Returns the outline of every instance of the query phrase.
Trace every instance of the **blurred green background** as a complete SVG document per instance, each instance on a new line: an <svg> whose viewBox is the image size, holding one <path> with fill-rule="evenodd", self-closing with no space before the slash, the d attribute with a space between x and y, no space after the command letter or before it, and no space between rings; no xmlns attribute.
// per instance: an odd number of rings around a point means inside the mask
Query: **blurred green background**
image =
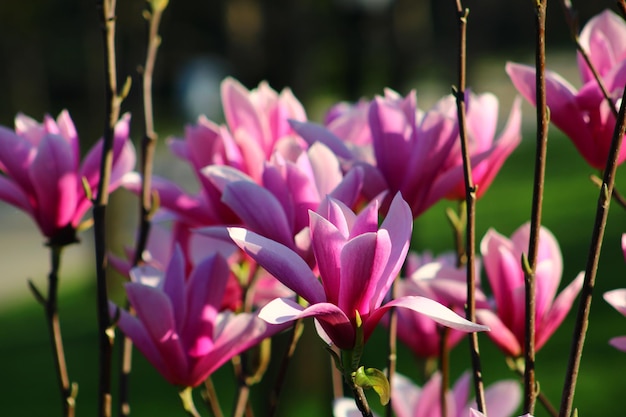
<svg viewBox="0 0 626 417"><path fill-rule="evenodd" d="M161 28L163 39L155 76L156 128L162 138L183 133L183 126L202 111L219 122L218 84L223 76L232 75L250 88L265 78L276 90L289 85L304 104L312 120L320 121L326 106L338 100L351 100L380 93L386 85L404 93L416 87L421 109L447 93L456 81L456 24L453 1L371 1L365 8L356 0L261 0L171 1ZM95 2L33 0L27 4L3 1L0 5L0 111L0 124L10 125L18 110L39 119L45 112L55 115L64 107L70 111L85 145L99 137L103 122L102 44ZM4 267L0 297L0 416L58 416L59 406L43 311L29 295L25 279L32 278L44 289L48 258L38 234L27 218L2 205L0 255ZM575 405L583 416L623 416L623 376L626 370L626 356L607 345L608 338L626 333L626 320L600 299L603 291L626 286L626 267L620 247L620 237L626 230L626 212L614 205L609 219ZM515 93L503 73L504 61L533 62L533 14L531 1L479 0L463 2L471 10L468 29L469 84L476 92L493 91L500 97L503 118L508 112ZM598 192L587 176L592 173L567 139L551 128L543 223L559 238L564 259L563 286L585 267ZM90 235L84 235L82 247L69 248L63 260L60 308L70 376L79 386L77 415L96 415L97 349L94 284L89 266L93 259ZM505 165L489 192L478 204L477 235L480 239L490 226L507 236L528 219L531 205L534 111L524 106L524 142ZM288 375L279 416L330 416L330 361L309 322ZM176 392L136 353L131 395L133 416L183 416ZM118 54L120 79L128 75L139 85L136 68L144 60L145 23L140 14L145 2L138 0L118 3ZM573 318L572 314L537 356L537 374L543 390L558 407L569 348ZM549 4L548 64L576 83L577 75L574 52L557 2ZM446 251L453 245L444 210L450 203L440 203L416 222L414 250ZM116 252L131 240L136 201L122 191L116 195L112 221L128 230L116 230L110 242ZM480 338L486 383L512 377L499 353L484 334ZM385 346L383 331L376 333L366 348L365 365L384 368ZM233 382L229 365L213 377L226 411L231 407ZM453 380L469 366L466 341L452 352ZM577 3L581 22L615 3L607 1ZM401 347L399 371L417 377L420 365ZM272 375L252 393L262 417L265 392L273 380ZM134 88L123 107L139 117L138 89ZM288 339L283 334L275 339L275 367ZM625 190L624 168L618 170L618 189ZM171 164L165 148L161 143L161 164ZM141 123L133 124L133 137L140 138ZM201 97L188 96L200 84ZM538 405L536 416L547 415Z"/></svg>

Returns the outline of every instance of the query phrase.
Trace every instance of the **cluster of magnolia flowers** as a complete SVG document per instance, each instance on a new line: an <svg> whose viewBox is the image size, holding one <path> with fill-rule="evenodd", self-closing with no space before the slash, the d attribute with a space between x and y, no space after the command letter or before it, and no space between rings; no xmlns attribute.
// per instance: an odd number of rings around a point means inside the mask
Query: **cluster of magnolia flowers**
<svg viewBox="0 0 626 417"><path fill-rule="evenodd" d="M466 302L466 273L454 256L409 253L413 221L441 199L463 200L465 192L455 97L445 96L429 110L419 109L414 91L405 96L389 90L371 100L332 106L322 124L309 121L303 107L287 88L278 94L264 83L251 92L229 77L220 86L226 124L220 125L202 117L186 128L183 137L168 140L169 150L193 169L200 189L192 194L171 179L152 178L159 206L143 265L136 267L124 259L112 257L111 263L129 279L125 289L133 314L111 303L110 312L120 328L167 381L179 387L196 387L228 360L304 318L313 318L319 338L339 351L357 355L378 324L387 325L390 308L398 308L398 338L419 357L431 358L439 356L443 325L452 329L446 339L449 349L468 332L491 330L486 334L511 359L523 355L525 318L524 275L519 258L528 248L529 224L522 225L510 238L490 229L480 243L480 257L492 296L476 291L478 324L459 316ZM18 114L14 130L0 127L0 171L0 199L30 214L51 246L73 243L99 180L100 143L80 162L78 137L67 111L55 120L47 116L42 124ZM566 134L592 168L603 168L616 119L584 61L578 60L584 85L578 91L555 73L547 73L547 98L552 122ZM465 99L472 174L480 198L488 189L502 165L521 140L520 100L515 101L503 131L496 137L498 102L494 95L468 92ZM557 240L545 227L540 233L536 279L536 347L540 350L564 319L582 286L582 273L557 294L562 277L562 257ZM626 24L608 10L592 19L579 36L614 101L626 81ZM391 395L397 416L440 416L440 375L435 372L421 389L400 374L391 381ZM136 153L128 138L130 117L122 116L115 131L111 191L120 186L139 194L143 178L133 171ZM512 416L521 396L516 382L495 383L486 393L489 416ZM447 396L449 416L479 415L469 398L469 376L464 374ZM534 103L535 70L519 64L508 64L506 70L522 96ZM626 316L626 288L605 294L607 300ZM353 402L335 401L334 412L337 417L360 415ZM626 351L626 336L610 342ZM397 296L391 300L389 292L395 281ZM626 146L620 153L619 162L626 160Z"/></svg>

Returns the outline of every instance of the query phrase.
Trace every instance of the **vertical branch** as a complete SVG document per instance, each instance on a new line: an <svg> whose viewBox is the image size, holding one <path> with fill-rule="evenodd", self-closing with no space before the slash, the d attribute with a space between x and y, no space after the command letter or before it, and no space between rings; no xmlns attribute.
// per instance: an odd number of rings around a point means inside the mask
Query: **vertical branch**
<svg viewBox="0 0 626 417"><path fill-rule="evenodd" d="M58 313L58 274L60 265L62 246L50 245L51 263L51 268L48 277L48 290L46 299L41 295L32 282L29 281L29 286L38 301L44 306L48 329L55 367L57 379L62 405L62 415L65 417L73 417L75 414L75 407L76 387L74 384L70 385L63 345L62 335Z"/></svg>
<svg viewBox="0 0 626 417"><path fill-rule="evenodd" d="M561 399L559 417L570 417L572 409L574 393L588 324L588 320L599 259L614 184L618 153L623 141L623 137L626 132L626 88L624 88L621 103L604 174L603 181L599 195L597 205L596 216L590 245L585 274L572 341L566 376Z"/></svg>
<svg viewBox="0 0 626 417"><path fill-rule="evenodd" d="M570 0L561 0L560 2L565 15L565 18L569 28L571 36L576 45L577 50L583 58L587 66L592 73L599 87L613 114L617 118L618 114L615 105L608 92L597 70L591 61L589 54L585 51L580 42L580 39L578 33L578 28L577 15L573 8ZM624 4L624 0L622 0L617 4Z"/></svg>
<svg viewBox="0 0 626 417"><path fill-rule="evenodd" d="M525 309L526 313L524 357L525 361L524 376L524 413L533 414L536 401L535 360L535 325L536 319L535 296L535 278L541 222L543 194L545 179L546 153L547 153L548 113L546 102L545 75L545 28L547 0L539 0L535 2L536 24L536 37L535 41L536 59L536 117L537 123L535 165L529 246L528 255L522 261L525 278Z"/></svg>
<svg viewBox="0 0 626 417"><path fill-rule="evenodd" d="M107 265L105 235L106 227L105 220L108 201L108 187L110 180L113 155L113 145L114 127L119 117L121 98L117 92L117 81L115 47L115 10L116 0L98 0L98 7L100 14L104 46L104 62L106 78L105 89L106 111L99 184L93 210L96 260L97 296L98 329L99 341L99 382L98 417L111 417L111 362L114 334L111 329L111 321L109 317L106 272Z"/></svg>
<svg viewBox="0 0 626 417"><path fill-rule="evenodd" d="M476 311L475 292L476 288L475 269L475 222L476 188L473 183L465 116L466 111L465 100L466 70L466 29L469 10L462 7L461 0L456 0L459 34L459 71L458 88L452 90L456 100L459 131L461 146L466 194L466 208L467 218L466 241L467 295L466 318L472 322L476 321ZM478 341L478 335L470 332L469 337L470 350L473 372L474 386L478 410L487 415Z"/></svg>
<svg viewBox="0 0 626 417"><path fill-rule="evenodd" d="M387 377L390 384L391 384L396 371L397 361L397 333L398 317L396 308L392 308L389 314L388 343ZM385 408L385 413L386 417L393 417L393 410L392 406L393 400L391 396ZM392 284L390 291L392 299L397 298L397 277Z"/></svg>
<svg viewBox="0 0 626 417"><path fill-rule="evenodd" d="M439 368L441 377L440 398L441 416L448 416L448 408L447 395L450 383L449 379L450 369L450 361L449 355L450 351L448 347L449 342L450 328L441 326L440 325L438 330L440 334L439 355L440 358L439 363Z"/></svg>
<svg viewBox="0 0 626 417"><path fill-rule="evenodd" d="M140 203L139 228L138 237L135 249L134 265L138 265L143 261L142 257L147 245L151 223L152 204L151 179L157 139L157 135L154 130L154 125L152 91L152 80L157 53L161 40L158 30L162 14L168 4L168 0L154 0L150 3L150 10L145 12L144 16L148 21L148 43L145 63L142 69L143 113L145 131L141 146L141 161L142 187ZM131 339L125 336L121 345L121 358L119 382L119 403L118 416L130 416L129 393L129 382L132 365L132 355L133 345Z"/></svg>

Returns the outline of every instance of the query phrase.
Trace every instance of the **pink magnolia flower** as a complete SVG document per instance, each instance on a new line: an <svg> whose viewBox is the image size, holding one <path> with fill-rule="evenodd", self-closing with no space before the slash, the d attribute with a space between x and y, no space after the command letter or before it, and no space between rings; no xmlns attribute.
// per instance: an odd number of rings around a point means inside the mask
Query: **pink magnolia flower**
<svg viewBox="0 0 626 417"><path fill-rule="evenodd" d="M445 163L458 135L456 120L449 117L435 108L425 113L418 111L415 90L404 98L388 89L384 97L377 97L373 100L369 110L369 121L377 167L382 174L392 195L400 191L409 204L415 218L446 195L450 190L462 177L462 171L455 180L447 179L445 185L440 182Z"/></svg>
<svg viewBox="0 0 626 417"><path fill-rule="evenodd" d="M607 302L619 312L626 317L626 289L617 289L606 292L603 296L606 302ZM609 343L610 345L622 351L626 351L626 336L621 336L610 339ZM626 234L623 234L621 242L623 253L626 260Z"/></svg>
<svg viewBox="0 0 626 417"><path fill-rule="evenodd" d="M477 185L477 198L481 197L488 189L500 169L508 157L517 147L521 141L521 103L518 98L514 102L506 125L499 137L495 139L498 116L498 99L492 94L488 93L477 95L469 91L466 94L466 129L471 163L473 184ZM458 171L461 171L461 179L445 197L450 199L465 200L465 184L463 176L463 164L460 140L457 135L455 143L449 154L445 164L447 172L446 176L458 177ZM455 98L450 95L440 100L436 106L439 110L453 119L457 119L457 107Z"/></svg>
<svg viewBox="0 0 626 417"><path fill-rule="evenodd" d="M466 277L466 271L464 267L460 269L456 267L456 260L454 254L445 254L434 258L429 252L421 256L411 252L407 258L406 267L407 277L396 281L396 291L398 297L418 295L432 299L462 314L466 301L467 292ZM397 334L400 341L409 347L414 354L422 358L436 357L440 354L441 334L441 326L429 318L408 309L398 309L396 313L398 318L397 325ZM450 330L447 341L449 349L456 345L464 336L464 332ZM477 290L476 297L480 306L486 302L486 298L481 290ZM477 276L480 266L476 264Z"/></svg>
<svg viewBox="0 0 626 417"><path fill-rule="evenodd" d="M277 152L270 161L266 163L262 175L262 184L255 183L251 178L236 170L222 166L209 166L202 172L210 178L222 194L222 200L241 220L248 229L282 244L298 252L308 263L312 261L308 228L309 224L308 211L317 209L324 198L329 195L352 207L359 195L363 181L363 174L357 167L344 176L337 158L327 147L320 143L315 143L306 151L301 151L293 161L287 160Z"/></svg>
<svg viewBox="0 0 626 417"><path fill-rule="evenodd" d="M489 326L492 330L488 336L507 354L513 357L522 356L525 337L525 281L520 258L528 249L530 230L530 223L524 223L509 239L490 229L481 242L482 259L493 294L493 305L491 310L481 309L477 311L478 321ZM536 274L536 350L540 349L563 321L582 286L584 276L582 272L555 298L561 280L562 270L562 259L560 249L555 238L547 229L542 227L540 232Z"/></svg>
<svg viewBox="0 0 626 417"><path fill-rule="evenodd" d="M441 417L441 376L437 371L421 389L405 376L396 373L393 378L391 392L392 406L397 417ZM489 416L502 417L509 417L513 416L521 400L521 390L518 383L511 380L496 382L485 390L485 401ZM475 407L475 400L469 401L471 375L467 372L461 376L452 389L446 395L447 409L446 417L467 417L470 413L471 407ZM334 401L334 417L359 417L361 414L352 399L345 398Z"/></svg>
<svg viewBox="0 0 626 417"><path fill-rule="evenodd" d="M578 60L583 86L578 90L555 72L546 71L546 93L547 105L550 110L550 120L571 139L577 149L591 167L602 170L606 164L616 120L611 108L603 96L601 90L580 53ZM586 25L580 35L580 43L591 59L615 105L621 97L626 80L626 23L609 9L592 18ZM535 68L519 64L507 63L506 70L518 91L532 104L536 104L535 81ZM626 147L622 147L618 157L618 163L622 163L626 158Z"/></svg>
<svg viewBox="0 0 626 417"><path fill-rule="evenodd" d="M306 117L303 107L287 88L279 94L263 81L257 89L249 91L233 78L226 78L221 85L221 95L227 126L222 126L210 121L204 116L199 117L197 123L186 127L184 138L176 138L169 141L169 146L172 153L189 164L201 184L201 190L196 194L190 194L174 182L156 176L153 181L153 188L159 193L161 206L181 220L193 227L240 223L237 217L221 200L221 192L202 171L208 166L227 166L242 172L258 184L262 183L262 177L265 163L277 152L281 154L287 159L307 148L307 144L296 135L288 120L305 121ZM139 174L125 177L125 187L136 193L140 191L141 181Z"/></svg>
<svg viewBox="0 0 626 417"><path fill-rule="evenodd" d="M84 215L91 206L91 202L84 189L83 178L94 196L99 183L102 146L102 139L90 150L81 165L80 160L79 139L73 123L67 111L62 111L56 120L46 115L42 124L27 116L20 114L15 118L15 131L0 126L0 171L6 175L0 177L0 199L22 210L32 217L50 245L65 245L76 241L76 229ZM123 175L133 169L135 162L135 153L132 143L128 140L130 116L126 113L115 126L113 150L113 164L109 192L118 186Z"/></svg>
<svg viewBox="0 0 626 417"><path fill-rule="evenodd" d="M388 309L395 306L413 309L442 324L465 331L481 331L487 328L467 321L435 301L420 296L399 298L383 305L383 301L406 256L412 231L412 218L409 207L399 194L392 201L388 214L379 229L378 224L378 200L371 203L358 216L337 200L327 198L317 213L310 211L310 230L311 242L319 271L320 281L298 254L285 246L242 228L229 228L230 236L242 249L279 280L309 303L306 308L288 299L275 299L261 310L260 317L272 324L284 323L306 317L316 317L319 334L328 343L334 343L341 349L353 349L356 343L357 313L362 321L364 341L368 339L376 325Z"/></svg>
<svg viewBox="0 0 626 417"><path fill-rule="evenodd" d="M184 387L197 386L229 359L283 329L286 326L272 325L258 318L256 314L219 312L230 271L226 260L217 253L208 257L195 268L190 277L186 279L183 254L177 249L164 274L149 266L133 270L133 282L126 284L127 297L138 315L134 316L123 310L119 310L118 326L134 343L151 364L172 384ZM110 312L113 318L119 309L111 303Z"/></svg>

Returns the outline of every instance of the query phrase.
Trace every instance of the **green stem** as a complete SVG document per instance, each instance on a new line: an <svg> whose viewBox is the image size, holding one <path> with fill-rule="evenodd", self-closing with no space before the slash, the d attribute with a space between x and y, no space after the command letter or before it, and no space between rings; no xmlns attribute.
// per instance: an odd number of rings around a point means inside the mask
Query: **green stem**
<svg viewBox="0 0 626 417"><path fill-rule="evenodd" d="M191 417L201 417L195 406L193 399L193 387L187 387L180 391L179 395L181 399L183 407L187 414Z"/></svg>

